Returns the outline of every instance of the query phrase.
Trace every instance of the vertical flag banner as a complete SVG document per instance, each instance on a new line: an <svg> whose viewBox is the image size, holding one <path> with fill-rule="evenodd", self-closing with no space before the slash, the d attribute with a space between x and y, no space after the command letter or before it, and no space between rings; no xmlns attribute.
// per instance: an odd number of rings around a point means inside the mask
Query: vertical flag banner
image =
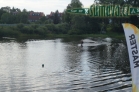
<svg viewBox="0 0 139 92"><path fill-rule="evenodd" d="M139 29L135 26L131 24L127 23L123 23L122 25L123 25L124 30L127 44L128 48L129 57L130 61L131 72L132 76L132 92L139 92Z"/></svg>

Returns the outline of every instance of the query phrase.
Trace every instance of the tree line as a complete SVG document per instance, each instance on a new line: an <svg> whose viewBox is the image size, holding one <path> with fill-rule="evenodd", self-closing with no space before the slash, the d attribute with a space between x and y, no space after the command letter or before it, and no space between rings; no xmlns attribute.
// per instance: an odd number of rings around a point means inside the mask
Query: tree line
<svg viewBox="0 0 139 92"><path fill-rule="evenodd" d="M58 10L56 10L53 14L53 16L48 17L50 18L44 17L42 17L39 21L31 23L28 20L28 16L29 12L25 9L21 11L20 9L16 8L12 8L11 11L17 11L19 12L16 16L7 12L6 12L1 9L0 10L0 23L7 24L17 24L17 26L13 27L0 27L1 36L2 36L9 33L11 34L10 30L16 30L16 32L14 31L17 35L19 33L26 34L37 34L41 35L52 34L65 34L74 35L91 34L106 33L111 34L115 33L120 34L124 32L123 30L122 23L129 22L127 23L131 23L139 27L139 18L136 16L131 16L124 18L115 18L117 17L111 18L103 18L99 17L99 18L87 16L88 15L73 14L67 13L66 10L68 9L79 8L83 8L83 6L82 2L79 1L81 0L71 0L71 3L67 5L66 9L63 11L62 18L60 18L58 14L59 14ZM126 4L130 4L134 7L135 7L139 6L139 1L137 0L95 0L94 4L118 4L122 6L122 5ZM29 26L25 26L24 24L30 24ZM46 24L42 26L41 26L37 24Z"/></svg>
<svg viewBox="0 0 139 92"><path fill-rule="evenodd" d="M0 10L0 23L3 24L16 24L20 23L29 24L33 22L29 22L28 19L28 18L30 11L28 11L25 9L22 10L22 11L18 8L14 8L14 7L8 11L11 11L9 12L5 12L7 11L3 10L3 6ZM41 17L40 20L37 21L32 23L39 24L47 24L52 23L56 24L61 23L61 18L60 20L59 12L57 9L53 14L53 15L48 18L45 16Z"/></svg>
<svg viewBox="0 0 139 92"><path fill-rule="evenodd" d="M28 13L26 9L22 9L24 10L22 12L20 9L12 7L14 8L10 9L10 12L8 12L4 11L1 7L0 12L0 23L3 24L11 24L24 23L28 23ZM15 13L16 12L18 13Z"/></svg>

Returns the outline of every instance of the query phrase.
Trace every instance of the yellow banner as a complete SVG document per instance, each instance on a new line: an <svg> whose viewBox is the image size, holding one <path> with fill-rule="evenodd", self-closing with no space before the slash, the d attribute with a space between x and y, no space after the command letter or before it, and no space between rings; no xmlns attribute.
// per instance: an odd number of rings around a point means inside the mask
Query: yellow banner
<svg viewBox="0 0 139 92"><path fill-rule="evenodd" d="M135 26L131 24L127 23L123 23L122 25L123 25L124 30L127 44L128 48L129 57L130 61L131 72L132 76L132 92L139 92L139 29Z"/></svg>

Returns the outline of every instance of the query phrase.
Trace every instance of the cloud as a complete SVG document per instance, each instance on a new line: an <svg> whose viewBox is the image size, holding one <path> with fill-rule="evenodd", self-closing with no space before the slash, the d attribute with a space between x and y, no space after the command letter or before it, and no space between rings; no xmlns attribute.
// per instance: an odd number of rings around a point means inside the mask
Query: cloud
<svg viewBox="0 0 139 92"><path fill-rule="evenodd" d="M85 7L89 8L94 2L94 0L80 0L84 6Z"/></svg>

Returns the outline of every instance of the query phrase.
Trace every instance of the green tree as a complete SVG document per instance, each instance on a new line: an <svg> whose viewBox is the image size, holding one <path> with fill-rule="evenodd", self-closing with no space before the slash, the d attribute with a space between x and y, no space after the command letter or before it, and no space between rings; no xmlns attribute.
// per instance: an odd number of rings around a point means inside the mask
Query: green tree
<svg viewBox="0 0 139 92"><path fill-rule="evenodd" d="M15 8L13 7L10 11L12 12L9 13L5 12L2 10L0 10L0 13L1 23L11 24L18 23L28 23L28 15L29 15L26 9L23 9L22 13L21 10L17 8ZM14 14L15 13L17 14Z"/></svg>
<svg viewBox="0 0 139 92"><path fill-rule="evenodd" d="M1 22L5 24L6 24L10 23L10 19L11 15L8 13L3 13L1 17Z"/></svg>
<svg viewBox="0 0 139 92"><path fill-rule="evenodd" d="M53 22L54 20L54 24L56 24L60 23L60 19L59 12L57 9L56 12L55 11Z"/></svg>
<svg viewBox="0 0 139 92"><path fill-rule="evenodd" d="M95 33L99 33L100 29L99 22L103 21L101 20L100 20L97 18L92 18L89 16L82 15L78 14L71 14L66 12L66 9L64 12L63 21L69 24L70 28L70 31L67 33L72 34L84 34ZM82 8L83 5L82 4L79 0L71 0L71 2L67 7L67 9L78 8Z"/></svg>
<svg viewBox="0 0 139 92"><path fill-rule="evenodd" d="M72 29L77 29L83 31L85 30L85 24L86 26L85 21L85 16L81 15L76 15L72 18L71 22L72 26ZM82 31L82 33L83 33L83 32Z"/></svg>
<svg viewBox="0 0 139 92"><path fill-rule="evenodd" d="M26 9L22 9L24 10L20 13L20 22L23 23L28 23L28 16L29 14Z"/></svg>
<svg viewBox="0 0 139 92"><path fill-rule="evenodd" d="M0 19L2 15L2 14L7 13L1 9L0 10Z"/></svg>
<svg viewBox="0 0 139 92"><path fill-rule="evenodd" d="M95 3L98 4L120 4L120 5L124 3L125 0L95 0Z"/></svg>
<svg viewBox="0 0 139 92"><path fill-rule="evenodd" d="M67 7L67 9L72 8L80 8L84 5L79 1L81 0L71 0L71 2Z"/></svg>
<svg viewBox="0 0 139 92"><path fill-rule="evenodd" d="M40 18L41 23L46 23L44 22L48 19L44 16Z"/></svg>
<svg viewBox="0 0 139 92"><path fill-rule="evenodd" d="M82 8L83 5L82 4L79 0L71 0L71 2L72 3L68 4L67 8L64 12L63 19L63 21L69 23L70 25L71 21L71 20L74 15L70 14L66 12L67 9L76 8Z"/></svg>
<svg viewBox="0 0 139 92"><path fill-rule="evenodd" d="M74 17L74 14L70 14L66 12L67 9L76 8L82 8L83 5L82 4L79 0L71 0L71 2L72 3L68 4L67 8L64 12L63 17L63 22L65 22L69 24L70 26L71 24L71 19L73 22L72 18ZM79 16L80 16L80 15L79 14Z"/></svg>

